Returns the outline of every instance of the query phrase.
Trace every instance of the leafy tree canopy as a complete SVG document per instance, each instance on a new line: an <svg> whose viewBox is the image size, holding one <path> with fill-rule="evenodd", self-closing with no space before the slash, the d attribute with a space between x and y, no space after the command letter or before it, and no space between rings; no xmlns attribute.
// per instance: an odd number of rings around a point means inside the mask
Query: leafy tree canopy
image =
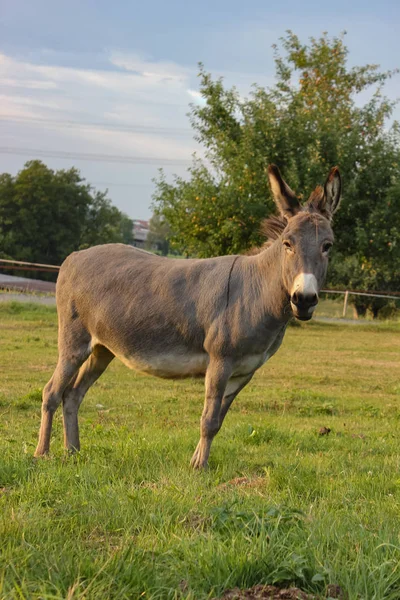
<svg viewBox="0 0 400 600"><path fill-rule="evenodd" d="M132 242L132 221L112 205L106 194L95 190L85 182L77 169L53 171L40 161L35 160L26 163L25 167L14 177L5 173L0 176L0 255L20 260L53 264L60 264L72 251L100 243L119 242Z"/></svg>

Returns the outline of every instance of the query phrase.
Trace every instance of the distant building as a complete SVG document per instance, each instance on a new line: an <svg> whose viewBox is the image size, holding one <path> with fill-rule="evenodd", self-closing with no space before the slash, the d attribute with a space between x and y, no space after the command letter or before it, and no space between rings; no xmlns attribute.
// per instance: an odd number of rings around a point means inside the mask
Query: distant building
<svg viewBox="0 0 400 600"><path fill-rule="evenodd" d="M144 248L146 243L147 237L149 233L149 221L134 219L133 222L133 235L134 239L132 245L140 248Z"/></svg>

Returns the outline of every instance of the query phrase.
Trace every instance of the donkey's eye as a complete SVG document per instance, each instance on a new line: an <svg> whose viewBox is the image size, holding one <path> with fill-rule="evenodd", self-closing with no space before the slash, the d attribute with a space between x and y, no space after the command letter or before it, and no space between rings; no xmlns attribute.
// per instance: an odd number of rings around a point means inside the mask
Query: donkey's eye
<svg viewBox="0 0 400 600"><path fill-rule="evenodd" d="M290 253L293 253L293 249L290 242L288 240L282 241L286 251Z"/></svg>
<svg viewBox="0 0 400 600"><path fill-rule="evenodd" d="M325 242L322 246L322 252L325 254L327 254L331 248L333 244L330 242Z"/></svg>

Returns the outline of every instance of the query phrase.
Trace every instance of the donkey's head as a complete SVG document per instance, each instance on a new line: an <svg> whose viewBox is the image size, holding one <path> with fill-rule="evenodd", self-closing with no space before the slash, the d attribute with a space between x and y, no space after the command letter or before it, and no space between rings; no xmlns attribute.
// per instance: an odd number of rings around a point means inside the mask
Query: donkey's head
<svg viewBox="0 0 400 600"><path fill-rule="evenodd" d="M325 183L324 188L318 186L303 207L299 200L283 179L278 168L274 165L269 165L268 173L273 196L281 214L282 220L282 230L279 239L283 247L282 275L284 286L290 298L290 302L293 313L296 318L304 321L311 319L314 310L318 302L318 294L324 282L327 270L329 250L332 246L334 237L331 225L332 216L338 207L341 193L341 181L339 171L337 167L332 168Z"/></svg>

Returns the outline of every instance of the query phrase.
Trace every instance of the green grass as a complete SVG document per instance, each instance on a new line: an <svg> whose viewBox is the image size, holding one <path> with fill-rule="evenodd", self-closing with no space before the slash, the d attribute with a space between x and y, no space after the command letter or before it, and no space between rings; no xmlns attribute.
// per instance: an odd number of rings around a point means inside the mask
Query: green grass
<svg viewBox="0 0 400 600"><path fill-rule="evenodd" d="M57 353L56 311L51 307L3 303L0 308L0 599L38 599L179 598L198 599L218 597L226 587L249 587L259 583L293 584L322 596L327 583L339 584L351 599L398 599L400 595L400 359L399 324L358 325L312 324L290 327L281 349L238 397L213 445L208 472L192 472L188 465L197 440L203 393L201 380L164 381L132 372L116 360L88 394L80 411L82 453L72 458L63 455L61 414L56 415L51 458L37 461L32 458L39 426L41 390L53 371ZM318 435L322 426L332 429L328 436Z"/></svg>

